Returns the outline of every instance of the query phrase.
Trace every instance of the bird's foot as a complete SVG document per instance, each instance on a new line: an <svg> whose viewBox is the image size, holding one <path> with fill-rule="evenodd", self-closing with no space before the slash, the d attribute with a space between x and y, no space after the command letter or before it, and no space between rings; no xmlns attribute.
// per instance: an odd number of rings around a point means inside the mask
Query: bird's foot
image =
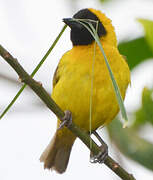
<svg viewBox="0 0 153 180"><path fill-rule="evenodd" d="M102 145L100 147L100 153L99 151L98 155L93 155L91 151L90 156L90 162L93 163L98 163L96 162L100 163L104 163L106 159L108 156L108 146L107 145L103 140L98 134L95 130L93 133L95 135Z"/></svg>
<svg viewBox="0 0 153 180"><path fill-rule="evenodd" d="M93 163L98 163L96 162L100 163L104 163L106 159L108 156L108 146L106 145L107 146L102 145L101 147L100 145L100 149L101 149L99 153L97 154L99 155L92 155L94 154L90 153L90 162Z"/></svg>
<svg viewBox="0 0 153 180"><path fill-rule="evenodd" d="M64 126L69 127L72 123L72 115L70 111L68 110L66 110L65 113L64 117L61 119L63 120L60 124L58 128L58 130L62 129Z"/></svg>

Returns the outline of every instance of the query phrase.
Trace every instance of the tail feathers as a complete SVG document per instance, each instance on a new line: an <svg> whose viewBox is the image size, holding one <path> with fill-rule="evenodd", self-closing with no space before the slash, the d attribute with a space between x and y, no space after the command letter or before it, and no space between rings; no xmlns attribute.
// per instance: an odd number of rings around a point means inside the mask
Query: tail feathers
<svg viewBox="0 0 153 180"><path fill-rule="evenodd" d="M70 139L66 139L65 133L63 136L59 136L58 131L57 131L54 136L52 140L49 145L48 145L46 149L41 156L40 159L41 162L44 162L44 168L50 169L54 169L55 170L59 173L61 174L61 173L65 172L65 171L67 167L70 155L71 149L75 139L74 135L70 132L68 132L72 134L68 137ZM69 131L68 129L67 131Z"/></svg>

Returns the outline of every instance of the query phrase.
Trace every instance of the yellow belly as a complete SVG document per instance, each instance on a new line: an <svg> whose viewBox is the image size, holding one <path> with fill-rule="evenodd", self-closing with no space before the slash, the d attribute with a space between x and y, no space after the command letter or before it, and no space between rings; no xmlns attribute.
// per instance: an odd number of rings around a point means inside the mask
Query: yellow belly
<svg viewBox="0 0 153 180"><path fill-rule="evenodd" d="M89 131L90 127L90 120L91 122L91 130L94 130L101 126L106 124L111 121L115 117L119 110L118 104L116 98L110 77L102 55L98 47L97 47L95 59L94 70L94 75L92 70L93 58L93 48L92 46L84 48L84 46L80 47L74 47L61 58L58 70L59 76L59 80L53 89L52 97L59 106L64 110L70 110L72 113L73 122L85 130ZM105 52L112 70L121 92L122 97L124 99L127 87L130 81L130 72L127 64L116 48L108 46L104 46L104 50ZM90 109L91 93L93 91L92 102L92 115L90 119ZM91 81L93 77L93 90L91 91Z"/></svg>

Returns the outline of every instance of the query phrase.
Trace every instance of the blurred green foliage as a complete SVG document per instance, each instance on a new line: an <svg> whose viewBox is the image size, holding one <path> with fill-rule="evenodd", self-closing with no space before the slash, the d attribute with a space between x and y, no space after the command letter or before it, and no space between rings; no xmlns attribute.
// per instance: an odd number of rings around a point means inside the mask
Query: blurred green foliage
<svg viewBox="0 0 153 180"><path fill-rule="evenodd" d="M118 46L118 48L121 54L125 55L127 57L127 61L129 66L131 70L137 65L146 60L153 57L153 51L152 53L150 46L149 48L148 42L147 42L145 37L141 37L133 40L121 42Z"/></svg>
<svg viewBox="0 0 153 180"><path fill-rule="evenodd" d="M143 90L142 97L142 105L140 109L139 110L135 112L135 120L133 126L134 127L140 127L146 123L151 123L153 126L153 89L149 89L145 87Z"/></svg>
<svg viewBox="0 0 153 180"><path fill-rule="evenodd" d="M108 127L108 129L109 135L113 142L124 155L139 163L149 169L153 171L153 158L150 157L153 157L153 144L146 140L142 138L138 135L134 129L128 128L124 128L123 130L122 123L118 120L117 119L113 121L112 122Z"/></svg>
<svg viewBox="0 0 153 180"><path fill-rule="evenodd" d="M153 53L153 21L145 19L138 19L139 22L143 25L145 32L145 37L149 45L152 50Z"/></svg>
<svg viewBox="0 0 153 180"><path fill-rule="evenodd" d="M138 38L133 40L121 42L118 47L121 54L125 55L127 58L127 59L130 69L132 69L137 65L146 60L153 57L153 21L148 20L144 19L138 19L139 22L143 25L145 33L145 36L143 37Z"/></svg>

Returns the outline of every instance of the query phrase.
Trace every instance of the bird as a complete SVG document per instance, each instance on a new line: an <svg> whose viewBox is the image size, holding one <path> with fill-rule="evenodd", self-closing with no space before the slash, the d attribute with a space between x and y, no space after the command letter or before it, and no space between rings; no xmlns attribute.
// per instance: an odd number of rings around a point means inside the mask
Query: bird
<svg viewBox="0 0 153 180"><path fill-rule="evenodd" d="M87 132L94 131L101 127L106 125L113 120L119 111L119 107L111 80L103 55L100 50L99 45L95 46L95 39L85 27L76 20L79 19L90 21L94 28L97 29L97 33L109 63L123 99L125 98L127 88L130 82L130 71L127 63L123 55L120 54L117 45L117 39L114 28L110 19L105 14L98 10L92 8L80 9L72 18L64 18L63 22L70 27L70 39L72 43L72 49L68 50L61 58L53 77L53 88L51 96L63 111L68 110L72 113L72 121L83 130ZM39 161L44 162L44 168L54 170L58 173L62 174L66 171L72 147L77 137L66 127L60 128L60 121L58 118L57 125L57 129L51 141L41 156ZM93 79L92 96L92 113L90 119L91 87L91 82ZM94 72L93 69L93 56L94 58ZM95 22L99 22L97 27ZM85 24L90 28L87 23Z"/></svg>

